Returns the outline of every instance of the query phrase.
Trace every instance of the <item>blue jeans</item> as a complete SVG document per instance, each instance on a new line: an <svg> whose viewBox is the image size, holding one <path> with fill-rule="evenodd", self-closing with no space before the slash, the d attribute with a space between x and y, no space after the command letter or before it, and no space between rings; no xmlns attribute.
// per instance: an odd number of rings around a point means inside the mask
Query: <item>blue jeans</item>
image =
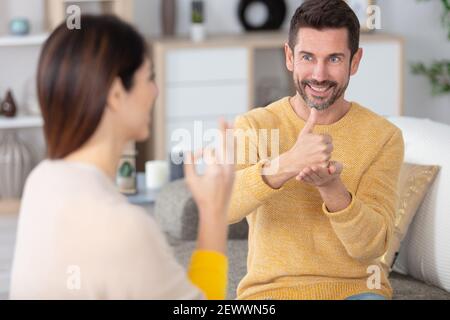
<svg viewBox="0 0 450 320"><path fill-rule="evenodd" d="M363 294L359 294L351 296L345 299L346 300L387 300L387 298L381 295L373 293L361 293Z"/></svg>

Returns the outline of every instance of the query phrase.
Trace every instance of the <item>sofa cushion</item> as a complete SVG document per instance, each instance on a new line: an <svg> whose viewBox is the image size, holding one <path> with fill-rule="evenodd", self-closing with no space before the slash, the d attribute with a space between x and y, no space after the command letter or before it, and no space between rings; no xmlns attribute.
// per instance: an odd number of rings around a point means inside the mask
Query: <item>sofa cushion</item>
<svg viewBox="0 0 450 320"><path fill-rule="evenodd" d="M431 164L440 165L440 171L418 210L406 236L402 243L398 257L393 270L408 274L418 279L450 291L450 216L449 212L450 204L450 198L448 194L450 187L450 126L426 119L403 117L392 117L388 119L402 130L405 142L405 161L424 165Z"/></svg>
<svg viewBox="0 0 450 320"><path fill-rule="evenodd" d="M450 300L450 294L438 288L414 279L408 276L404 276L394 272L392 272L390 276L391 283L394 290L394 300L405 300L416 299L431 300L435 299ZM229 278L227 295L227 299L236 299L236 291L239 283L246 274L246 270L248 243L246 240L231 240L228 244L229 270ZM196 241L178 241L171 242L175 255L180 263L187 268L192 253L196 245Z"/></svg>
<svg viewBox="0 0 450 320"><path fill-rule="evenodd" d="M401 241L403 240L419 206L422 202L439 169L439 166L427 166L408 163L404 163L402 166L398 183L398 192L399 196L398 207L395 218L395 226L393 238L385 255L381 258L381 262L387 273L389 273L395 258L400 248Z"/></svg>
<svg viewBox="0 0 450 320"><path fill-rule="evenodd" d="M186 240L194 240L197 238L198 222L198 209L184 180L180 179L168 184L162 189L158 195L155 203L154 216L164 231L173 239ZM236 224L230 226L229 231L229 239L246 239L248 234L248 225L245 219Z"/></svg>

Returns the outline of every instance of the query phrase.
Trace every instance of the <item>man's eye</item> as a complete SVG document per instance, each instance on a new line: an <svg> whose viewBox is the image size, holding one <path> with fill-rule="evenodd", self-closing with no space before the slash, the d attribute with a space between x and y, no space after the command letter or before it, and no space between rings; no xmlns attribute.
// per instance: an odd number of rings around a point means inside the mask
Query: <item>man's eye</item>
<svg viewBox="0 0 450 320"><path fill-rule="evenodd" d="M302 58L303 60L308 61L312 61L312 56L308 55L303 55Z"/></svg>
<svg viewBox="0 0 450 320"><path fill-rule="evenodd" d="M331 57L330 60L332 63L337 63L341 61L341 59L340 58L335 56L336 57Z"/></svg>

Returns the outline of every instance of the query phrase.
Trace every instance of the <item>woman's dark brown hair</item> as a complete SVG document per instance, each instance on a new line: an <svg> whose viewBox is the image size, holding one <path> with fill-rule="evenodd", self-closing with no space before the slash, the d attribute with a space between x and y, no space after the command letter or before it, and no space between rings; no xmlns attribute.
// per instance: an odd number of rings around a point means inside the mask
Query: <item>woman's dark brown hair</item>
<svg viewBox="0 0 450 320"><path fill-rule="evenodd" d="M305 27L313 28L319 30L330 28L334 29L345 28L348 30L348 44L352 58L359 48L360 28L360 23L356 15L344 0L307 0L297 9L291 20L289 35L289 45L292 51L297 43L297 36L300 28Z"/></svg>
<svg viewBox="0 0 450 320"><path fill-rule="evenodd" d="M39 101L44 121L44 131L47 144L47 154L50 159L62 159L79 148L92 136L99 124L106 106L108 93L113 82L116 78L120 78L126 90L130 90L133 85L134 74L143 63L148 52L145 40L133 27L116 17L107 15L101 16L95 16L83 15L81 19L81 29L69 30L64 22L50 35L43 48L39 63L37 81Z"/></svg>

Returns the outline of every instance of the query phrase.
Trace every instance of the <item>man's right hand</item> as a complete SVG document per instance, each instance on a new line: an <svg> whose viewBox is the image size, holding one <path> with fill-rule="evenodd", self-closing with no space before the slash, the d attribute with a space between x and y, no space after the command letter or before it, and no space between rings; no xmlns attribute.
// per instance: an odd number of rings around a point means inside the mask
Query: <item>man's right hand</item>
<svg viewBox="0 0 450 320"><path fill-rule="evenodd" d="M332 137L328 135L313 134L313 131L317 121L318 110L312 108L309 117L303 129L300 133L294 146L288 151L280 156L276 159L271 161L264 166L263 177L266 183L270 186L275 189L281 188L287 181L296 176L306 167L317 166L327 167L333 151Z"/></svg>

